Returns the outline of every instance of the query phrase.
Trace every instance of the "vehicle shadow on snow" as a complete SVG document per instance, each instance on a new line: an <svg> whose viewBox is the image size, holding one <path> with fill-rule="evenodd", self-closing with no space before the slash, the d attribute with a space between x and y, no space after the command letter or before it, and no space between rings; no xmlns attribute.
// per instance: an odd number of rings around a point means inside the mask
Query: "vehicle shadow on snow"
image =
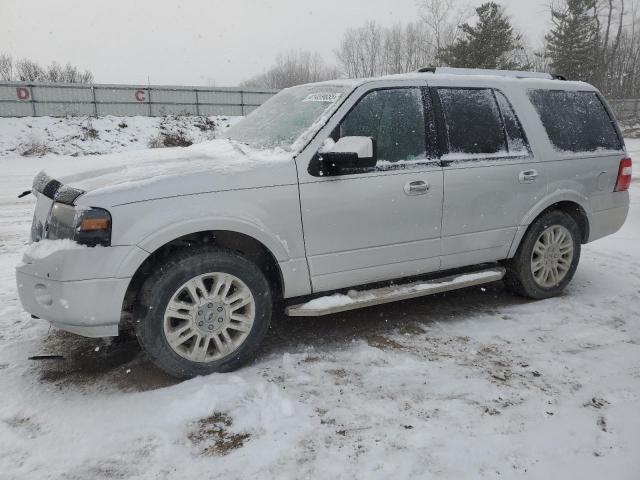
<svg viewBox="0 0 640 480"><path fill-rule="evenodd" d="M268 357L305 351L310 347L319 350L329 350L339 348L352 341L363 340L376 343L400 328L404 333L413 334L425 333L419 327L434 322L454 322L478 315L499 315L502 308L512 305L527 303L526 299L512 295L499 283L434 295L426 297L320 317L299 318L288 317L278 310L274 315L271 328L253 363L257 365ZM124 391L144 391L166 387L179 382L155 367L140 348L134 336L126 335L110 340L85 338L59 331L52 331L43 342L43 355L56 355L61 357L34 360L34 369L40 381L61 386L98 387L114 388Z"/></svg>

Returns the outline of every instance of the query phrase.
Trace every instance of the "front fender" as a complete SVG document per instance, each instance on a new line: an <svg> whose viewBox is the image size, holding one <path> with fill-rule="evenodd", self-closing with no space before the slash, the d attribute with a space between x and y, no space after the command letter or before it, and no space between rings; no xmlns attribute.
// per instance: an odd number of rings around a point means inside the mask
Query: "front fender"
<svg viewBox="0 0 640 480"><path fill-rule="evenodd" d="M260 242L272 253L278 262L286 261L292 258L288 243L273 233L268 232L267 228L257 222L253 223L244 219L214 216L186 220L178 223L166 226L151 234L139 242L138 246L151 254L159 248L173 240L194 233L213 230L220 231L229 231L244 234Z"/></svg>

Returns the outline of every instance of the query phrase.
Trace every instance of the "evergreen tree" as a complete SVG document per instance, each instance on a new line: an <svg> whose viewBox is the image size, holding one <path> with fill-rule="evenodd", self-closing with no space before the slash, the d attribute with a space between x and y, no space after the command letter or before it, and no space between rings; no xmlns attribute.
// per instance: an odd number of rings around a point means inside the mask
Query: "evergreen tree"
<svg viewBox="0 0 640 480"><path fill-rule="evenodd" d="M494 2L487 2L475 9L479 20L473 25L466 23L461 26L462 36L454 43L440 52L439 56L441 61L452 67L471 68L521 70L529 67L528 62L524 61L524 49L521 42L523 37L515 31L502 6Z"/></svg>
<svg viewBox="0 0 640 480"><path fill-rule="evenodd" d="M553 26L551 32L545 36L551 67L555 73L561 74L573 80L593 81L596 74L596 57L599 50L599 29L598 20L594 14L595 0L565 0L565 5L561 9L552 8L551 12Z"/></svg>

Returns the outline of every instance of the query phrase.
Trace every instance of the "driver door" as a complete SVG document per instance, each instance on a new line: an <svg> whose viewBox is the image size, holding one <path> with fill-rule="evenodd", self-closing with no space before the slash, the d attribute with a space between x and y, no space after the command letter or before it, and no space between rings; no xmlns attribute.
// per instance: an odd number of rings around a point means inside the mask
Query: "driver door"
<svg viewBox="0 0 640 480"><path fill-rule="evenodd" d="M306 151L308 158L305 164L299 157L300 198L306 250L313 292L318 292L425 273L439 269L443 190L443 172L438 160L432 156L434 138L428 92L420 85L391 86L373 89L361 87L346 101L311 145ZM377 162L375 170L327 177L314 174L308 167L321 142L331 139L337 141L344 136L365 136L374 139Z"/></svg>

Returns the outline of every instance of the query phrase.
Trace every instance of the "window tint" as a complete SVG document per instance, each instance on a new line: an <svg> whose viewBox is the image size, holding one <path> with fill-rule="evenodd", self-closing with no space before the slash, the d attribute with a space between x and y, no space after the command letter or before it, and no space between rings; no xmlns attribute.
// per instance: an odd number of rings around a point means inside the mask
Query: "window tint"
<svg viewBox="0 0 640 480"><path fill-rule="evenodd" d="M349 136L368 136L374 138L376 144L378 160L394 162L402 160L414 160L426 158L425 121L421 90L417 88L379 90L367 93L345 118L339 128L338 138Z"/></svg>
<svg viewBox="0 0 640 480"><path fill-rule="evenodd" d="M509 153L515 155L525 155L530 152L528 144L520 123L511 105L502 92L496 90L495 92L499 107L503 118L505 130L507 137Z"/></svg>
<svg viewBox="0 0 640 480"><path fill-rule="evenodd" d="M561 151L575 152L594 151L599 149L618 150L622 148L620 140L609 115L595 92L583 92L540 90L531 90L528 95L537 110L551 142L555 148Z"/></svg>
<svg viewBox="0 0 640 480"><path fill-rule="evenodd" d="M453 154L459 153L470 154L493 154L506 151L505 137L499 111L493 93L491 89L464 89L440 88L438 91L445 119L449 144L449 152Z"/></svg>

